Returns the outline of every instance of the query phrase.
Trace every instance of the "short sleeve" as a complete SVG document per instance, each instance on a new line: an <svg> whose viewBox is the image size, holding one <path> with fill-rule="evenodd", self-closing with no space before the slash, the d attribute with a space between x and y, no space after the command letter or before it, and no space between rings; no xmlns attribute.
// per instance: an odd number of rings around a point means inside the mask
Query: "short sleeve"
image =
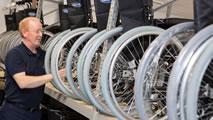
<svg viewBox="0 0 213 120"><path fill-rule="evenodd" d="M15 49L12 49L7 55L5 60L5 64L7 73L11 75L12 76L17 73L24 72L26 67L24 60L24 59L19 51Z"/></svg>

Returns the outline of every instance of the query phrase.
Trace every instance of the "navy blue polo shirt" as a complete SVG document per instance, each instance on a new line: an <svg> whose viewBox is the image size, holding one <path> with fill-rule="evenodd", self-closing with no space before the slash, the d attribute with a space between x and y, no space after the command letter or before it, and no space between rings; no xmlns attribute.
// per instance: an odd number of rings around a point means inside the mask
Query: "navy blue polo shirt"
<svg viewBox="0 0 213 120"><path fill-rule="evenodd" d="M13 102L24 105L28 107L33 107L38 106L41 101L42 98L44 93L44 86L39 87L35 88L31 88L21 89L19 87L15 81L12 76L17 73L24 72L28 75L37 76L45 74L44 63L45 52L39 48L37 49L37 53L35 54L30 51L22 42L21 44L15 47L9 51L6 57L5 63L6 69L6 80L5 95L5 99L11 102Z"/></svg>

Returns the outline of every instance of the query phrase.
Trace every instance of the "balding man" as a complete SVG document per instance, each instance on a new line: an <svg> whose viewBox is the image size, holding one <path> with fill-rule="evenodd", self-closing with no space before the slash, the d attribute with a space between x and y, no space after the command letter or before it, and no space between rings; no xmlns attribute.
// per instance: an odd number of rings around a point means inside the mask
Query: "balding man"
<svg viewBox="0 0 213 120"><path fill-rule="evenodd" d="M44 92L44 84L52 80L53 76L50 74L45 74L44 65L44 61L45 53L40 47L41 40L42 36L42 25L39 19L35 17L28 17L24 19L19 23L19 32L23 38L22 43L9 51L6 57L5 63L6 69L6 78L5 99L2 106L0 113L0 119L5 120L40 120L41 116L39 106L43 96ZM64 69L59 71L59 73L63 78L65 75Z"/></svg>

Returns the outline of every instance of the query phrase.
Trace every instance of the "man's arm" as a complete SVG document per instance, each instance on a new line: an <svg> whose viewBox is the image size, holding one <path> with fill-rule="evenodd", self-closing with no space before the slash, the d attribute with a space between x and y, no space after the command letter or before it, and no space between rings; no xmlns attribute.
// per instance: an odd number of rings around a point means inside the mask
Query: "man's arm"
<svg viewBox="0 0 213 120"><path fill-rule="evenodd" d="M21 89L28 88L33 88L41 86L48 82L52 80L52 78L53 78L51 74L44 75L38 76L30 76L25 74L25 72L20 72L22 73L16 73L13 77L18 85Z"/></svg>
<svg viewBox="0 0 213 120"><path fill-rule="evenodd" d="M13 75L13 77L18 85L21 89L28 88L33 88L41 86L48 82L52 80L53 78L52 74L48 74L39 76L34 76L26 75L25 72L19 72L21 73L17 73ZM61 77L65 77L65 69L61 69L60 71L59 69L59 74Z"/></svg>

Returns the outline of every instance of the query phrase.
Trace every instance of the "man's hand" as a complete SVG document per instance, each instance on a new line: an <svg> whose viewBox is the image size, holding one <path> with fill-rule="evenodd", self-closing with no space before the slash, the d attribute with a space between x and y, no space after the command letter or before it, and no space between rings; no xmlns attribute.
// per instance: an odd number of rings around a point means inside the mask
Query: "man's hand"
<svg viewBox="0 0 213 120"><path fill-rule="evenodd" d="M65 68L63 68L59 70L59 75L62 79L66 77L66 72Z"/></svg>

